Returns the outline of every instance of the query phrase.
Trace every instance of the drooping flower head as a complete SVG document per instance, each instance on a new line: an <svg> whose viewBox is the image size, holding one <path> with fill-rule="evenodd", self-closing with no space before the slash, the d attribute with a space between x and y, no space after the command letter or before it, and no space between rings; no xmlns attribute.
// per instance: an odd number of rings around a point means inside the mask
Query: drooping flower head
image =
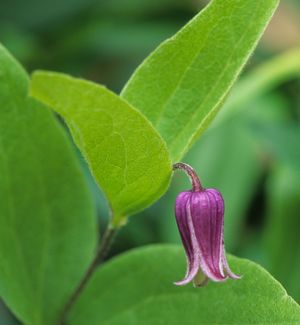
<svg viewBox="0 0 300 325"><path fill-rule="evenodd" d="M177 224L185 250L188 264L185 279L174 283L177 285L185 285L193 280L195 286L202 286L206 284L209 279L216 282L224 281L229 278L236 279L241 278L232 272L229 267L226 259L223 236L224 232L224 201L219 191L215 189L205 189L202 187L198 177L192 167L183 163L178 163L173 166L173 169L182 169L188 174L192 183L193 190L182 192L177 196L175 207L175 212Z"/></svg>

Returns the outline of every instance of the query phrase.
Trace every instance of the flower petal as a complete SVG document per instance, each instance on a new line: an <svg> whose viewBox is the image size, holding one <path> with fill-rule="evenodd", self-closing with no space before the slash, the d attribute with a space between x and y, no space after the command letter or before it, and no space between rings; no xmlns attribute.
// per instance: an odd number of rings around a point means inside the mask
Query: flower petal
<svg viewBox="0 0 300 325"><path fill-rule="evenodd" d="M175 211L176 219L180 234L185 250L187 258L187 271L184 279L174 283L177 285L184 285L192 281L196 275L199 269L199 253L198 245L193 227L190 202L191 192L182 192L176 199Z"/></svg>
<svg viewBox="0 0 300 325"><path fill-rule="evenodd" d="M241 279L241 276L239 275L234 274L231 270L228 264L225 253L225 249L222 257L223 266L225 271L225 272L227 276L233 279Z"/></svg>
<svg viewBox="0 0 300 325"><path fill-rule="evenodd" d="M227 275L223 272L222 249L222 239L224 203L222 198L218 191L211 189L193 193L191 200L192 213L191 213L196 236L199 248L200 260L200 266L202 270L207 277L217 282L227 280Z"/></svg>
<svg viewBox="0 0 300 325"><path fill-rule="evenodd" d="M220 249L222 268L223 272L229 277L233 279L238 279L242 278L240 276L233 273L230 268L227 261L226 257L224 241L224 217L223 217L222 218L222 225L221 234ZM218 206L220 210L218 213L222 214L220 215L224 216L224 203L223 199L221 195L217 190L213 190L213 193L217 201L219 201L219 202Z"/></svg>

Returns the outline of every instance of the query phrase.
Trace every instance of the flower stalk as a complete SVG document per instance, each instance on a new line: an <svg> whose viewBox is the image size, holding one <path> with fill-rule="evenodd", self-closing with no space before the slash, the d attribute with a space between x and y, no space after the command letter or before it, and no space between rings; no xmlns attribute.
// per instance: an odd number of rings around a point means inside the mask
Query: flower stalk
<svg viewBox="0 0 300 325"><path fill-rule="evenodd" d="M198 192L202 190L203 190L200 180L194 169L189 165L184 163L177 163L173 165L173 169L174 171L177 169L185 171L189 177L192 184L192 188L194 192Z"/></svg>

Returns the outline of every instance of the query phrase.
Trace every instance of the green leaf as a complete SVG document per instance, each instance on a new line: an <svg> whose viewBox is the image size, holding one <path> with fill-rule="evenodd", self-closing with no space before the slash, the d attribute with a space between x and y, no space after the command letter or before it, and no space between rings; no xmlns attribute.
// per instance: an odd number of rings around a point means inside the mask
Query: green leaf
<svg viewBox="0 0 300 325"><path fill-rule="evenodd" d="M126 102L102 86L83 80L72 78L66 75L48 72L37 72L33 74L31 91L32 95L50 106L64 118L70 129L76 143L89 163L90 168L95 178L107 196L113 210L115 223L119 222L122 218L141 210L155 201L165 192L168 186L172 170L171 164L165 144L156 131L143 116Z"/></svg>
<svg viewBox="0 0 300 325"><path fill-rule="evenodd" d="M165 140L171 153L171 158L176 161L180 159L216 114L231 87L253 50L278 4L278 0L249 1L241 0L215 0L180 31L176 35L160 45L141 65L136 71L123 90L121 95L144 114L153 124Z"/></svg>
<svg viewBox="0 0 300 325"><path fill-rule="evenodd" d="M10 308L23 323L33 325L54 324L63 306L85 272L94 252L96 240L96 224L94 206L72 147L66 135L49 110L34 100L27 97L29 79L24 71L1 45L0 53L0 226L0 294Z"/></svg>
<svg viewBox="0 0 300 325"><path fill-rule="evenodd" d="M299 302L300 300L300 285L299 281L300 259L299 234L300 222L299 216L300 204L300 177L298 169L293 169L288 165L279 164L273 169L273 173L270 176L267 185L267 213L268 217L264 235L264 240L267 264L268 268L284 285L290 294Z"/></svg>
<svg viewBox="0 0 300 325"><path fill-rule="evenodd" d="M230 265L235 272L243 275L242 280L229 280L224 283L209 283L207 287L201 288L195 288L190 285L183 287L176 287L172 282L180 279L184 276L185 268L185 259L183 250L180 246L160 245L132 250L112 260L99 269L93 277L72 311L69 318L68 324L76 325L87 324L91 325L96 324L110 325L115 324L136 324L155 325L159 324L188 325L203 324L207 325L266 324L300 324L300 308L286 293L282 286L262 268L252 262L232 257L228 258Z"/></svg>

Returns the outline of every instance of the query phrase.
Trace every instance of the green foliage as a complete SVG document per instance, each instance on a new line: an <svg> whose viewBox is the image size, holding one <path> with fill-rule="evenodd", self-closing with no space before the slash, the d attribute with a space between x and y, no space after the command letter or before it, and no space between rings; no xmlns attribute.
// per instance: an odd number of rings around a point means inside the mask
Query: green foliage
<svg viewBox="0 0 300 325"><path fill-rule="evenodd" d="M64 39L58 46L68 52L73 53L82 52L82 48L87 51L110 58L121 52L123 56L136 55L146 56L146 55L161 42L178 30L178 26L167 22L158 23L157 21L153 23L143 22L141 27L141 22L138 23L135 21L126 22L121 21L117 24L113 24L111 19L104 19L90 22L85 26L80 25L76 31ZM129 34L131 37L127 38Z"/></svg>
<svg viewBox="0 0 300 325"><path fill-rule="evenodd" d="M25 2L18 0L1 0L1 7L0 20L15 21L15 23L19 24L26 27L39 27L45 25L45 22L49 24L65 19L78 15L81 10L85 9L97 1L95 0L62 0L64 1L57 0L49 1L29 0ZM29 7L32 10L28 10Z"/></svg>
<svg viewBox="0 0 300 325"><path fill-rule="evenodd" d="M285 165L277 165L269 180L267 189L268 197L268 222L266 227L264 239L267 261L267 265L269 269L276 278L282 282L290 294L299 302L300 300L300 291L299 276L300 262L299 233L300 221L299 217L300 203L300 176L298 170L292 169Z"/></svg>
<svg viewBox="0 0 300 325"><path fill-rule="evenodd" d="M109 325L116 324L143 324L147 325L168 324L180 325L185 324L221 324L227 325L234 324L300 324L300 308L286 293L282 286L263 269L250 261L229 257L229 263L234 271L243 275L243 279L236 281L229 280L221 284L209 283L208 287L195 289L191 286L179 287L174 286L172 282L183 276L185 269L185 260L183 249L177 246L162 245L148 247L134 250L117 257L97 271L71 313L68 323L73 325L86 324L92 325L97 324Z"/></svg>
<svg viewBox="0 0 300 325"><path fill-rule="evenodd" d="M19 323L14 317L8 310L1 300L0 301L0 324L7 325L19 325Z"/></svg>
<svg viewBox="0 0 300 325"><path fill-rule="evenodd" d="M209 6L199 14L178 33L158 47L142 64L136 71L123 90L121 95L143 113L150 120L160 133L166 142L173 160L177 161L182 157L215 115L223 102L228 92L257 43L265 27L278 4L278 0L266 0L261 2L234 0L213 0Z"/></svg>
<svg viewBox="0 0 300 325"><path fill-rule="evenodd" d="M224 106L213 122L213 126L217 125L225 119L243 110L244 106L249 107L249 102L262 96L267 94L280 85L300 75L300 47L287 51L274 57L259 65L250 72L245 75L234 87L229 97Z"/></svg>
<svg viewBox="0 0 300 325"><path fill-rule="evenodd" d="M277 5L278 0L251 1L237 0L212 0L210 4L177 34L162 44L136 70L119 97L102 86L57 73L37 72L33 76L31 93L63 117L76 143L83 154L96 180L105 193L113 210L115 225L121 224L126 216L138 212L154 202L167 190L171 176L171 160L180 160L218 111L256 44ZM0 296L23 323L33 325L55 324L64 306L90 262L96 241L95 212L79 166L68 139L48 108L28 97L28 76L4 49L0 48L0 210ZM226 102L215 128L211 128L186 157L186 161L194 166L205 186L216 187L222 191L226 202L225 229L227 248L243 250L239 244L243 239L247 247L250 226L245 227L247 212L264 173L268 172L269 182L266 192L268 200L268 219L264 240L265 264L296 298L300 299L300 287L296 284L300 262L298 250L298 221L300 180L297 171L300 160L298 147L299 127L297 122L290 123L291 114L284 105L277 111L278 98L256 99L282 82L298 74L300 69L298 48L261 65L238 84ZM244 275L241 280L219 284L209 283L207 288L177 287L171 283L181 278L185 270L184 250L175 246L154 246L129 252L107 263L96 272L68 317L67 324L146 324L223 324L300 324L300 308L268 273L254 263L229 256L229 262L234 272ZM162 20L153 27L149 17L137 23L137 18L122 19L121 12L151 14L170 3L176 7L181 2L166 0L141 3L137 0L126 0L126 5L119 9L118 0L92 7L96 0L77 0L71 11L66 1L61 12L57 0L44 17L35 13L45 9L38 5L35 12L20 10L20 26L47 26L44 21L56 21L62 37L57 37L52 29L48 36L53 50L49 56L35 48L35 39L30 31L1 22L11 32L11 38L17 40L14 48L30 61L34 57L43 58L36 66L57 64L56 69L86 74L84 66L89 66L90 77L102 79L106 69L94 67L84 55L66 60L64 67L57 63L70 53L98 53L108 59L107 73L113 81L121 84L123 79L109 65L115 66L114 56L127 57L129 71L134 61L131 56L139 56L176 28L180 22ZM131 242L179 239L173 216L174 200L179 191L189 188L185 175L178 174L166 198L153 208L153 219L144 220L143 227L133 229ZM88 21L76 25L71 34L68 23L61 29L65 17L75 16L84 7L87 13L91 9ZM119 13L117 28L106 16L107 12ZM0 322L10 320L0 307ZM7 9L9 17L15 8L6 2ZM281 165L270 169L270 162L280 161ZM126 243L121 242L119 247L126 250ZM154 235L145 240L147 231Z"/></svg>
<svg viewBox="0 0 300 325"><path fill-rule="evenodd" d="M269 151L276 159L281 161L285 165L293 172L299 168L300 156L300 147L299 143L300 133L300 128L299 123L286 120L279 120L272 124L264 125L263 120L257 121L256 134L267 147ZM284 107L285 111L287 108L285 105Z"/></svg>
<svg viewBox="0 0 300 325"><path fill-rule="evenodd" d="M86 81L69 77L61 74L45 72L37 72L33 75L31 92L35 97L54 108L66 121L78 146L87 160L95 178L107 196L112 208L114 216L114 222L118 223L122 218L141 210L155 201L165 192L169 184L172 169L167 150L163 141L148 121L137 111L126 102L102 86Z"/></svg>
<svg viewBox="0 0 300 325"><path fill-rule="evenodd" d="M95 247L96 235L95 213L86 184L72 148L66 135L49 110L34 100L27 97L28 85L28 77L24 71L1 45L0 53L0 220L0 294L10 308L24 323L32 325L54 324L62 307L73 291L89 264Z"/></svg>

